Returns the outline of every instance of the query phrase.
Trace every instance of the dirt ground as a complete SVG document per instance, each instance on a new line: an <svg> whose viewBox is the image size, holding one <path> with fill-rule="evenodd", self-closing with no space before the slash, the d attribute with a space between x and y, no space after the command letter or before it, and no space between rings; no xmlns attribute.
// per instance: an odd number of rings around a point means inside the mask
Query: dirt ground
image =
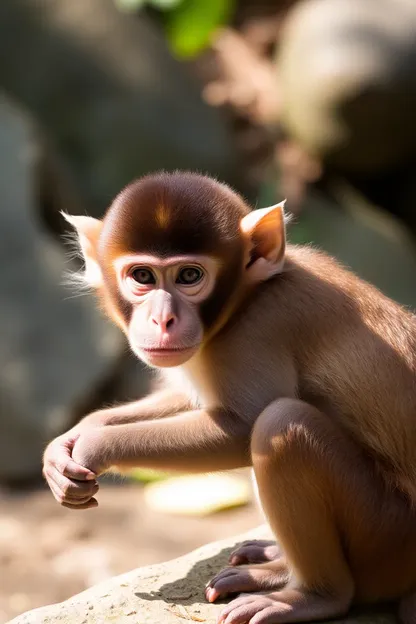
<svg viewBox="0 0 416 624"><path fill-rule="evenodd" d="M202 518L169 516L152 511L144 503L142 487L134 484L104 484L99 491L99 508L83 512L75 512L60 507L46 488L26 493L0 493L0 624L29 609L63 600L107 578L141 566L172 559L208 542L237 534L261 524L262 517L254 504Z"/></svg>

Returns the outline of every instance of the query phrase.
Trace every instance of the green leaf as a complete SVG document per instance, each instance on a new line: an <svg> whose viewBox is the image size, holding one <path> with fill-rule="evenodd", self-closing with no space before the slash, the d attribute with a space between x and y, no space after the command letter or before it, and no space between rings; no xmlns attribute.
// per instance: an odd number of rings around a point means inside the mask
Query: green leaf
<svg viewBox="0 0 416 624"><path fill-rule="evenodd" d="M183 0L148 0L148 4L159 10L171 10L176 8L185 1Z"/></svg>
<svg viewBox="0 0 416 624"><path fill-rule="evenodd" d="M178 57L187 58L194 56L208 46L215 31L229 21L233 13L235 5L235 0L183 0L179 6L168 14L166 27L167 35L173 53Z"/></svg>
<svg viewBox="0 0 416 624"><path fill-rule="evenodd" d="M143 7L147 2L147 0L115 0L116 7L125 12L134 12Z"/></svg>

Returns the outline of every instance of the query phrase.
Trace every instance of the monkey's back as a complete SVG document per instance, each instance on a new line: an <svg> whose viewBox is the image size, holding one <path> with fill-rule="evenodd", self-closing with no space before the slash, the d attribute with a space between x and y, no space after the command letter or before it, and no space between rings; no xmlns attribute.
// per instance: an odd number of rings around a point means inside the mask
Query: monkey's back
<svg viewBox="0 0 416 624"><path fill-rule="evenodd" d="M315 403L336 418L378 458L385 468L401 474L401 481L416 492L416 317L381 293L378 289L362 280L322 252L304 247L289 248L287 271L276 287L288 313L287 321L296 323L291 333L296 337L294 349L298 366L300 396Z"/></svg>

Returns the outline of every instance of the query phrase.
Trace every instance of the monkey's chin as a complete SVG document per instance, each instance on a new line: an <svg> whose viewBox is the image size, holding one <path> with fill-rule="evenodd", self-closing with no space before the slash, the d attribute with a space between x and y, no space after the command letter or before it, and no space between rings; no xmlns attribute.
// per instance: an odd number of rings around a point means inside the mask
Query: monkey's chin
<svg viewBox="0 0 416 624"><path fill-rule="evenodd" d="M198 349L198 345L193 347L181 349L145 349L141 348L136 351L141 360L151 367L160 368L174 367L179 366L185 363L195 354Z"/></svg>

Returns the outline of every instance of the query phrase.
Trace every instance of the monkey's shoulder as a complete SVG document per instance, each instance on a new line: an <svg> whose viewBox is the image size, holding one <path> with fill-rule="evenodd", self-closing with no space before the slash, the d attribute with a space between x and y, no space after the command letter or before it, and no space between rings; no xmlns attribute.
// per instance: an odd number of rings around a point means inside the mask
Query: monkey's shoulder
<svg viewBox="0 0 416 624"><path fill-rule="evenodd" d="M362 321L377 325L389 323L396 323L401 324L416 331L416 316L404 307L390 298L375 286L367 281L336 259L324 252L307 245L299 246L288 245L287 264L279 282L276 279L275 290L284 292L289 283L292 288L291 295L294 287L298 295L298 310L305 297L313 298L317 304L315 308L319 312L334 310L337 314L344 309L343 320L348 320L348 317L360 317Z"/></svg>

